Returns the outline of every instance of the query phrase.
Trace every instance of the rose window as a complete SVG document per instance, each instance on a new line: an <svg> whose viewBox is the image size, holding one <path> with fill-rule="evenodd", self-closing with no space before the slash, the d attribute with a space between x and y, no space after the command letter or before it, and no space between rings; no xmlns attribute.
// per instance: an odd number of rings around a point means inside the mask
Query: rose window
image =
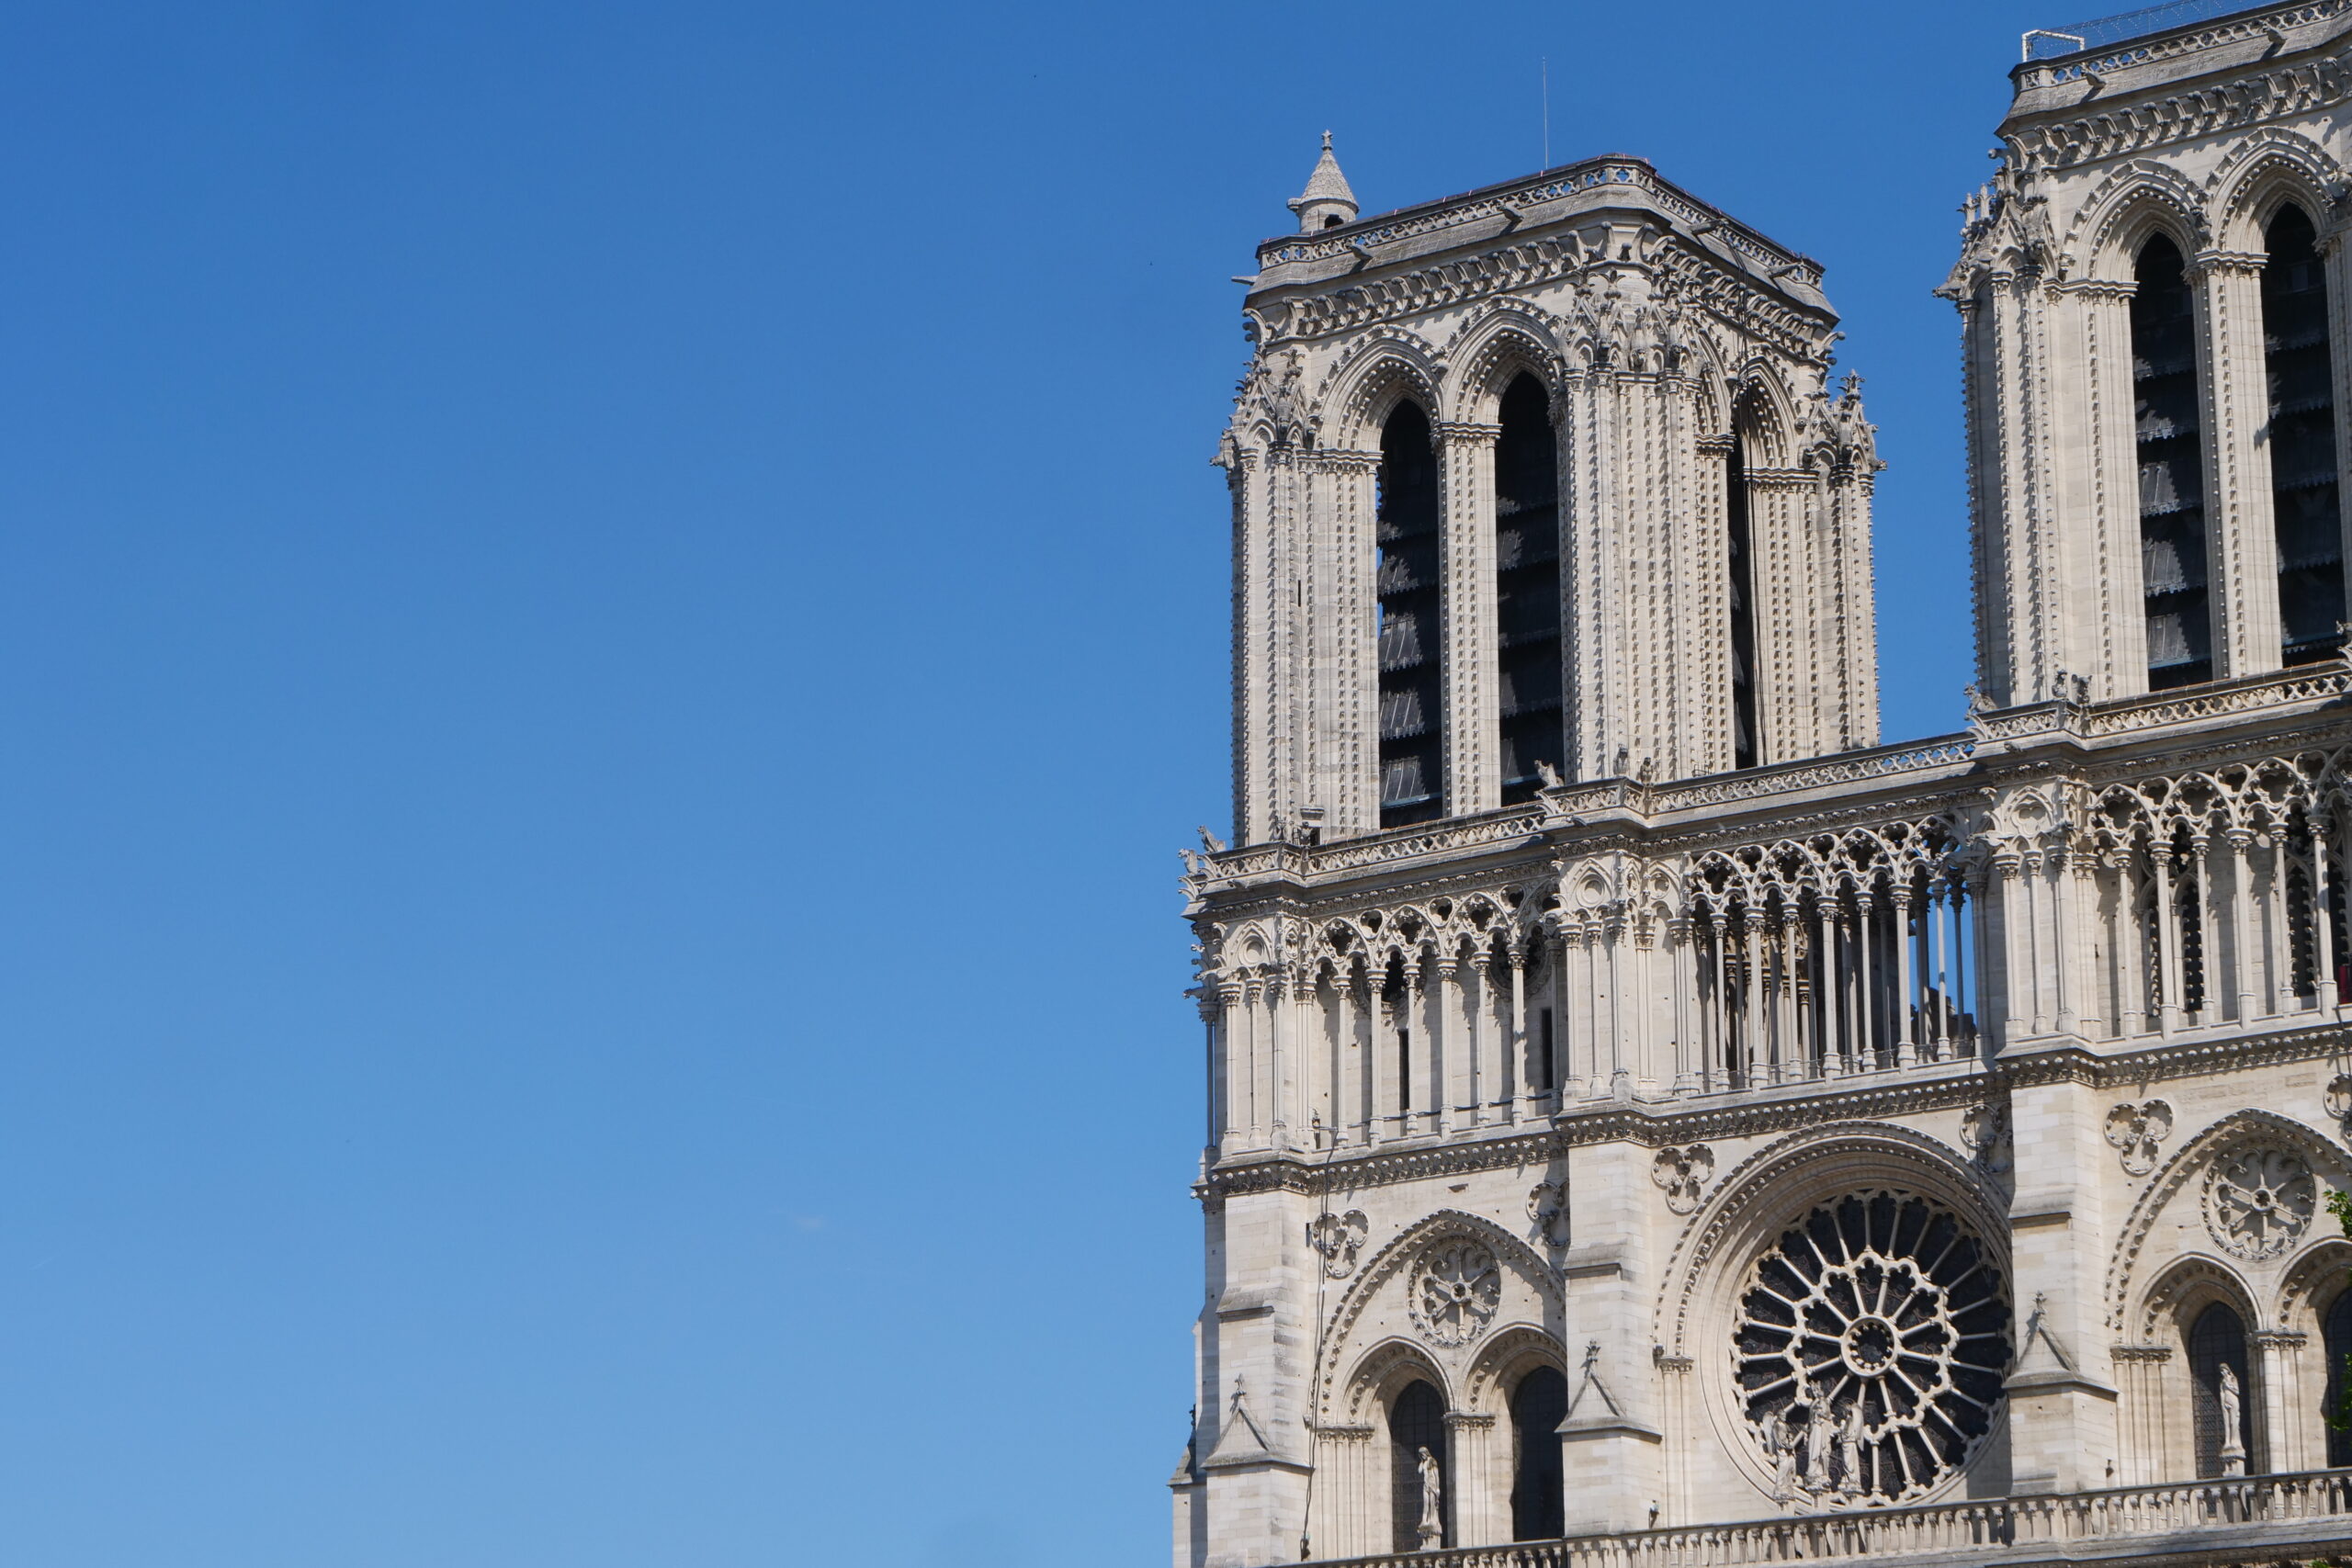
<svg viewBox="0 0 2352 1568"><path fill-rule="evenodd" d="M1883 1191L1851 1197L1814 1211L1765 1253L1742 1295L1734 1352L1741 1408L1774 1474L1774 1495L1780 1501L1848 1506L1915 1500L1963 1466L1989 1430L1998 1404L2011 1346L2005 1281L1996 1258L1954 1216L1920 1197Z"/></svg>
<svg viewBox="0 0 2352 1568"><path fill-rule="evenodd" d="M2268 1258L2283 1252L2308 1227L2316 1207L2317 1186L2308 1164L2299 1155L2274 1148L2244 1149L2221 1160L2211 1176L2206 1196L2208 1226L2224 1249L2250 1260Z"/></svg>
<svg viewBox="0 0 2352 1568"><path fill-rule="evenodd" d="M1441 1242L1425 1256L1410 1292L1413 1312L1430 1340L1443 1346L1459 1346L1474 1338L1495 1315L1500 1302L1500 1272L1494 1253L1480 1242L1464 1238Z"/></svg>

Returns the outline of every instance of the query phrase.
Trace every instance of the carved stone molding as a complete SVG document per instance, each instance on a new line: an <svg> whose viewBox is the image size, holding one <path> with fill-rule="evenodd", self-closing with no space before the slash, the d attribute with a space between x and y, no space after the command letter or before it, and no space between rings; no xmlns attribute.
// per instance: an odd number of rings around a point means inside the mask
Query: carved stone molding
<svg viewBox="0 0 2352 1568"><path fill-rule="evenodd" d="M1990 1175L2000 1175L2010 1169L2012 1156L2008 1109L2004 1103L1991 1101L1971 1106L1962 1116L1959 1136L1963 1146L1968 1149L1974 1163Z"/></svg>
<svg viewBox="0 0 2352 1568"><path fill-rule="evenodd" d="M2159 1145L2169 1136L2173 1126L2173 1112L2168 1103L2159 1098L2134 1104L2129 1102L2112 1107L2107 1117L2104 1129L2106 1140L2118 1150L2122 1168L2129 1175L2144 1178L2154 1170Z"/></svg>
<svg viewBox="0 0 2352 1568"><path fill-rule="evenodd" d="M1340 1215L1327 1212L1308 1224L1308 1242L1322 1258L1325 1273L1332 1279L1344 1279L1353 1270L1358 1254L1368 1231L1368 1219L1361 1210L1351 1210Z"/></svg>
<svg viewBox="0 0 2352 1568"><path fill-rule="evenodd" d="M1704 1144L1694 1144L1682 1147L1659 1148L1653 1160L1650 1173L1652 1181L1665 1193L1667 1207L1675 1213L1687 1214L1696 1210L1707 1183L1712 1178L1715 1168L1714 1153Z"/></svg>
<svg viewBox="0 0 2352 1568"><path fill-rule="evenodd" d="M2207 1225L2216 1243L2233 1256L2251 1260L2267 1259L2284 1253L2307 1232L2318 1206L2318 1186L2309 1163L2299 1153L2273 1145L2256 1145L2232 1149L2217 1156L2206 1180L2203 1206Z"/></svg>
<svg viewBox="0 0 2352 1568"><path fill-rule="evenodd" d="M1409 1307L1415 1325L1430 1343L1450 1348L1464 1346L1478 1337L1493 1320L1500 1302L1500 1264L1492 1249L1475 1237L1453 1235L1434 1240L1415 1266L1408 1296Z"/></svg>
<svg viewBox="0 0 2352 1568"><path fill-rule="evenodd" d="M1528 1197L1527 1211L1533 1226L1534 1238L1555 1248L1569 1246L1571 1237L1570 1216L1566 1190L1564 1183L1546 1181L1532 1189Z"/></svg>

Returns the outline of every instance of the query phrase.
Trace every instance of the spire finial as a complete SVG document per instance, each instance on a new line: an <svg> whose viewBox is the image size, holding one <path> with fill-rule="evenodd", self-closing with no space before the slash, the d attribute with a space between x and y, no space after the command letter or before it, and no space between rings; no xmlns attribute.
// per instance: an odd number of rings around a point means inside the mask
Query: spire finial
<svg viewBox="0 0 2352 1568"><path fill-rule="evenodd" d="M1310 232L1354 221L1358 207L1351 190L1339 166L1332 144L1332 131L1324 130L1320 153L1303 194L1287 204L1300 216L1302 231Z"/></svg>

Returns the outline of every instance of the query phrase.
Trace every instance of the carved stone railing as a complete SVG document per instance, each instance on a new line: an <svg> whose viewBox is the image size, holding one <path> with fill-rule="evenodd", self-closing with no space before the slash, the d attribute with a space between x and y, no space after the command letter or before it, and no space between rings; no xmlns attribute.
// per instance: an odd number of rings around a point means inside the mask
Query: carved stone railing
<svg viewBox="0 0 2352 1568"><path fill-rule="evenodd" d="M2086 73L2107 74L2132 65L2172 59L2241 41L2259 39L2345 12L2347 0L2317 0L2284 12L2233 0L2177 0L2176 4L2154 6L2093 23L2073 23L2033 30L2025 35L2031 56L2015 73L2018 90L2073 82ZM2216 24L2161 39L2156 36L2211 19Z"/></svg>
<svg viewBox="0 0 2352 1568"><path fill-rule="evenodd" d="M1964 1552L1975 1562L2047 1559L2052 1546L2171 1537L2139 1561L2155 1561L2161 1552L2200 1553L2233 1544L2233 1536L2279 1559L2312 1556L2312 1542L2338 1539L2326 1521L2341 1521L2342 1539L2352 1541L2352 1472L2332 1471L1920 1506L1800 1516L1747 1522L1637 1531L1423 1552L1384 1554L1343 1560L1363 1568L1739 1568L1811 1561L1851 1561Z"/></svg>
<svg viewBox="0 0 2352 1568"><path fill-rule="evenodd" d="M1685 222L1705 224L1721 243L1765 267L1792 271L1806 285L1817 288L1821 278L1820 264L1779 246L1739 223L1680 193L1641 159L1602 158L1555 170L1507 186L1374 219L1309 236L1282 236L1263 242L1257 252L1262 267L1340 257L1503 215L1515 222L1525 209L1597 189L1633 189Z"/></svg>

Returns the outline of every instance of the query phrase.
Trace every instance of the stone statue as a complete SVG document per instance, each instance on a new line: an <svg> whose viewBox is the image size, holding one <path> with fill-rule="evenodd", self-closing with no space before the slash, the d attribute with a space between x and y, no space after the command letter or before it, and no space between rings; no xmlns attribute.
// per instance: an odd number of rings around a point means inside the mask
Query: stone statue
<svg viewBox="0 0 2352 1568"><path fill-rule="evenodd" d="M1563 779L1557 769L1550 762L1538 759L1534 764L1542 788L1555 789L1563 787Z"/></svg>
<svg viewBox="0 0 2352 1568"><path fill-rule="evenodd" d="M1867 1436L1862 1400L1859 1393L1849 1409L1838 1434L1837 1446L1842 1477L1842 1490L1848 1494L1859 1495L1866 1490L1862 1461L1862 1445Z"/></svg>
<svg viewBox="0 0 2352 1568"><path fill-rule="evenodd" d="M2245 1474L2245 1451L2243 1440L2243 1395L2236 1373L2225 1361L2220 1368L2217 1393L2221 1418L2221 1445L2219 1453L2225 1475L2235 1476Z"/></svg>
<svg viewBox="0 0 2352 1568"><path fill-rule="evenodd" d="M1417 1463L1421 1490L1421 1510L1418 1529L1420 1545L1426 1551L1441 1544L1442 1534L1442 1479L1439 1464L1428 1448L1424 1446L1419 1449Z"/></svg>
<svg viewBox="0 0 2352 1568"><path fill-rule="evenodd" d="M1806 1428L1804 1479L1808 1490L1816 1494L1826 1494L1832 1490L1831 1456L1837 1432L1837 1420L1829 1398L1816 1384L1806 1390L1809 1407Z"/></svg>
<svg viewBox="0 0 2352 1568"><path fill-rule="evenodd" d="M1798 1495L1798 1451L1804 1430L1795 1421L1792 1413L1785 1413L1772 1424L1768 1433L1768 1443L1776 1461L1772 1496L1776 1502L1787 1503Z"/></svg>

